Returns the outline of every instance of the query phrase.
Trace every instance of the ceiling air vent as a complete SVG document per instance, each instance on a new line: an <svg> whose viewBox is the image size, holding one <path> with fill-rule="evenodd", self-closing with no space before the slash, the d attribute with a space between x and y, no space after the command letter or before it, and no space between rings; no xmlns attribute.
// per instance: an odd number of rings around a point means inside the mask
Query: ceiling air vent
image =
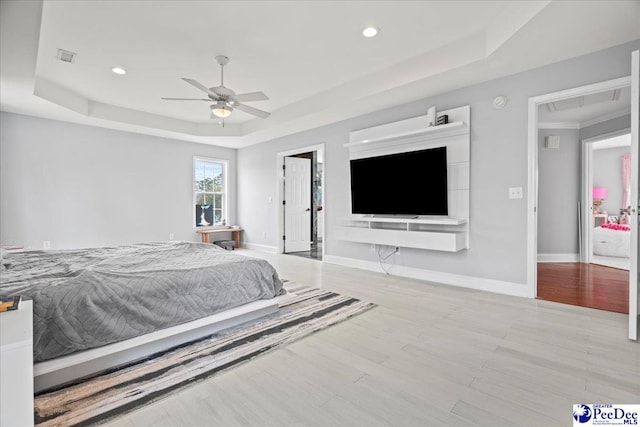
<svg viewBox="0 0 640 427"><path fill-rule="evenodd" d="M58 49L57 59L63 62L69 63L73 63L77 54L72 52L61 49Z"/></svg>

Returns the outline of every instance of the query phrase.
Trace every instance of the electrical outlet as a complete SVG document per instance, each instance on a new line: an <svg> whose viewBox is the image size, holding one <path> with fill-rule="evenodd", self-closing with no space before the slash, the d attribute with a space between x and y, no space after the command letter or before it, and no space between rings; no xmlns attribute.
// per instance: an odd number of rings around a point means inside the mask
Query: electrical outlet
<svg viewBox="0 0 640 427"><path fill-rule="evenodd" d="M376 245L375 244L371 244L370 246L370 250L373 251L377 250L376 249Z"/></svg>
<svg viewBox="0 0 640 427"><path fill-rule="evenodd" d="M43 249L51 249L51 242L49 241L43 241Z"/></svg>
<svg viewBox="0 0 640 427"><path fill-rule="evenodd" d="M174 240L174 233L169 233L169 240Z"/></svg>
<svg viewBox="0 0 640 427"><path fill-rule="evenodd" d="M395 247L395 254L400 254L400 249L399 247Z"/></svg>
<svg viewBox="0 0 640 427"><path fill-rule="evenodd" d="M514 188L509 188L509 199L522 199L523 197L523 191L522 187L512 187Z"/></svg>
<svg viewBox="0 0 640 427"><path fill-rule="evenodd" d="M272 197L270 195L268 198L268 202L270 205L273 201Z"/></svg>

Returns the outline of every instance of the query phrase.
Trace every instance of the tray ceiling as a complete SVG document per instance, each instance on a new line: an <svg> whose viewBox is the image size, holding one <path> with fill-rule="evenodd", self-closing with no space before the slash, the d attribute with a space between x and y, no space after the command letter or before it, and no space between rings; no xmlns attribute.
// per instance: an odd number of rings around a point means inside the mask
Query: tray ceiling
<svg viewBox="0 0 640 427"><path fill-rule="evenodd" d="M311 1L289 2L265 1L126 1L54 1L38 2L2 1L1 110L237 148L426 97L640 38L640 2L461 1ZM247 104L273 113L268 119L260 119L236 110L223 126L211 119L207 102L163 102L160 97L201 97L197 90L181 81L182 77L194 78L208 86L218 86L221 72L213 57L222 53L231 59L225 70L225 85L239 92L264 91L271 99ZM360 31L369 24L380 28L380 35L371 39L363 38ZM58 48L78 54L73 63L60 62L57 57ZM125 67L127 74L122 77L111 72L113 66Z"/></svg>

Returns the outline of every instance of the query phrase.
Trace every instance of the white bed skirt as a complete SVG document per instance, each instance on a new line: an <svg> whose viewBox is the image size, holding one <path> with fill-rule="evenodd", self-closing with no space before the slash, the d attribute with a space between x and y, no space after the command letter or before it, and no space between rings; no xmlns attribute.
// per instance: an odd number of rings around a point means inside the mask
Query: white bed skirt
<svg viewBox="0 0 640 427"><path fill-rule="evenodd" d="M628 258L630 253L630 231L624 231L608 229L600 227L595 227L592 232L593 242L593 254L598 255L612 257Z"/></svg>
<svg viewBox="0 0 640 427"><path fill-rule="evenodd" d="M123 341L34 364L34 388L36 392L76 380L80 378L137 360L186 342L192 341L230 327L276 312L280 303L292 296L287 294L268 300L261 300L220 312L208 317L196 320Z"/></svg>

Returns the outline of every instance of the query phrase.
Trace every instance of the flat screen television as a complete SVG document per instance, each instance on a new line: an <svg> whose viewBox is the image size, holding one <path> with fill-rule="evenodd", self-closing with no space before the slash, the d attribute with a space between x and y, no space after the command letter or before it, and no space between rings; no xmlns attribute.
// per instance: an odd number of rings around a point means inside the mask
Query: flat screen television
<svg viewBox="0 0 640 427"><path fill-rule="evenodd" d="M447 178L447 167L446 147L350 160L352 214L359 214L416 216L420 215L443 216L448 215Z"/></svg>

